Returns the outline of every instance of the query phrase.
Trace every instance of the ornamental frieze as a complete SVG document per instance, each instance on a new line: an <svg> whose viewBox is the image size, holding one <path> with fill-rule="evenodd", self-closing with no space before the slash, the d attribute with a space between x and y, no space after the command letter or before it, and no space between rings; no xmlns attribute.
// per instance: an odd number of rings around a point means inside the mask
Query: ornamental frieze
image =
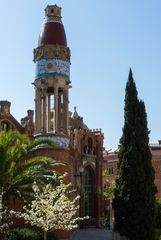
<svg viewBox="0 0 161 240"><path fill-rule="evenodd" d="M42 58L58 58L68 61L70 61L70 49L66 47L58 45L43 45L45 46L41 46L35 49L34 50L34 61L36 61Z"/></svg>

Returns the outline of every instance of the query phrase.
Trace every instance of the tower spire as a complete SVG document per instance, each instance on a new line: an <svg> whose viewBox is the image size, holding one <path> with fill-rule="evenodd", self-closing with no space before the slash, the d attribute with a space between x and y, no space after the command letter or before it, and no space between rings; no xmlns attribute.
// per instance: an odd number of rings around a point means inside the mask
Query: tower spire
<svg viewBox="0 0 161 240"><path fill-rule="evenodd" d="M56 5L48 5L45 9L45 17L39 38L39 42L38 46L34 51L34 60L36 64L36 74L34 83L35 87L35 98L36 120L35 118L36 133L45 132L63 134L67 135L68 131L68 104L69 102L68 97L70 78L70 50L67 46L66 36L63 24L61 18L61 8Z"/></svg>
<svg viewBox="0 0 161 240"><path fill-rule="evenodd" d="M61 18L62 20L61 12L61 8L56 5L48 5L45 9L45 17L43 22L41 31L40 33L38 45L40 46L46 44L58 44L63 46L67 46L67 43L66 36L63 24Z"/></svg>

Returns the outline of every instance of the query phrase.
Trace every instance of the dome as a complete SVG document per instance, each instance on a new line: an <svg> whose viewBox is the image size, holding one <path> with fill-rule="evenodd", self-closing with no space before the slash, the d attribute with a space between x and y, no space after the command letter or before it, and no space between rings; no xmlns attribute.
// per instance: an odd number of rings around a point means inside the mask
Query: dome
<svg viewBox="0 0 161 240"><path fill-rule="evenodd" d="M65 32L64 27L61 20L61 8L60 8L56 5L52 5L54 6L47 6L47 8L45 10L45 18L40 34L39 39L38 46L52 44L56 44L61 45L66 47L67 45L66 36Z"/></svg>

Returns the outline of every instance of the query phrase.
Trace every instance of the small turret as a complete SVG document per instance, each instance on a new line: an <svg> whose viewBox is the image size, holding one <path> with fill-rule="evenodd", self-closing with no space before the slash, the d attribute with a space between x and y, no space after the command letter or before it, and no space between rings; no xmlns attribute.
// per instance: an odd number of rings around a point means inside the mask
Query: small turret
<svg viewBox="0 0 161 240"><path fill-rule="evenodd" d="M10 107L11 103L10 102L6 100L7 101L0 101L0 112L4 114L9 114L10 112Z"/></svg>

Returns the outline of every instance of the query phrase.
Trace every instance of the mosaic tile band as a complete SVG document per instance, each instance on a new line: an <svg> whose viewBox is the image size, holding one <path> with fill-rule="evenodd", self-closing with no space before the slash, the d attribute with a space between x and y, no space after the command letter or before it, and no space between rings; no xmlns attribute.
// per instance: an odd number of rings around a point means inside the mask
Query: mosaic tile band
<svg viewBox="0 0 161 240"><path fill-rule="evenodd" d="M70 63L67 61L55 58L50 58L52 59L42 59L38 61L37 60L36 67L36 74L35 79L37 79L41 77L52 76L61 76L66 77L69 81L70 73Z"/></svg>

